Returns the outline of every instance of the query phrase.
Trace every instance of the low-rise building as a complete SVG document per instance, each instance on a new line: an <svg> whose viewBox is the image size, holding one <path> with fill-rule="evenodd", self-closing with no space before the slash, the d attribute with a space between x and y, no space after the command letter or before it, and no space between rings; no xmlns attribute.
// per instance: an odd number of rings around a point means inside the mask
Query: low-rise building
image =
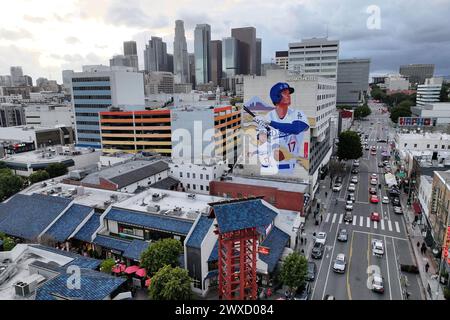
<svg viewBox="0 0 450 320"><path fill-rule="evenodd" d="M383 87L387 90L388 93L394 91L399 91L408 90L409 88L409 83L408 79L398 75L390 75L385 78L384 85Z"/></svg>
<svg viewBox="0 0 450 320"><path fill-rule="evenodd" d="M49 126L22 125L24 126L19 126L3 128L0 128L0 141L7 141L28 143L32 143L35 145L35 149L42 148L49 146L64 145L72 144L74 141L74 133L71 126L63 126L65 125L48 127Z"/></svg>
<svg viewBox="0 0 450 320"><path fill-rule="evenodd" d="M53 127L57 125L75 128L74 114L72 105L56 104L29 104L24 106L25 116L27 125L40 126L48 126Z"/></svg>
<svg viewBox="0 0 450 320"><path fill-rule="evenodd" d="M450 122L450 102L436 102L432 103L428 103L418 106L411 107L412 117L429 118L431 119L430 125L435 126L441 126L439 125L447 126Z"/></svg>
<svg viewBox="0 0 450 320"><path fill-rule="evenodd" d="M440 94L442 86L443 80L442 76L439 78L430 78L426 79L424 84L417 86L417 91L416 102L418 106L422 106L428 104L440 101Z"/></svg>

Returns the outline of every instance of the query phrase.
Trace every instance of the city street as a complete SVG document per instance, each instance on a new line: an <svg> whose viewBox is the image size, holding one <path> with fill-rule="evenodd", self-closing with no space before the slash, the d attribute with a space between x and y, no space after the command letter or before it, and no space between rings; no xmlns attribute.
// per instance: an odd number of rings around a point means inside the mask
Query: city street
<svg viewBox="0 0 450 320"><path fill-rule="evenodd" d="M343 186L339 193L328 190L328 201L319 230L327 233L327 237L324 254L321 260L308 259L316 261L318 273L312 292L312 299L321 300L327 295L331 295L340 300L393 300L406 299L404 286L413 300L423 299L417 276L413 274L402 274L400 270L400 264L414 264L413 254L407 236L403 216L394 213L392 204L382 204L382 197L387 195L387 188L384 181L384 169L378 167L383 150L391 151L388 143L377 143L377 139L393 140L395 130L389 126L388 115L379 112L380 104L369 103L373 113L365 121L354 121L353 130L361 130L363 134L368 134L368 146L376 146L377 155L371 155L371 150L364 150L360 163L358 174L351 174L352 166L352 161L348 161L343 179ZM351 223L343 221L346 200L349 193L348 188L351 176L358 176L352 213L353 219ZM370 290L371 286L368 282L374 272L380 274L384 281L384 293L376 293ZM345 273L340 274L333 271L334 260L339 253L345 254L347 264ZM373 255L371 244L374 239L382 240L384 244L384 254L381 258ZM369 187L375 187L380 201L376 204L370 203ZM340 242L336 239L340 229L346 229L348 233L348 242ZM374 173L378 175L377 185L370 185L370 176ZM379 212L381 221L372 221L370 217L372 212ZM380 189L378 183L382 184Z"/></svg>

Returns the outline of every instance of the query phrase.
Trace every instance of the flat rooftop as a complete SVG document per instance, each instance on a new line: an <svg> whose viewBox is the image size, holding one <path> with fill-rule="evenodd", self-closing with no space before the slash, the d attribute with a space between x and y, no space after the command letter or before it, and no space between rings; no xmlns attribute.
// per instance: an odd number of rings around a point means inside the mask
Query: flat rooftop
<svg viewBox="0 0 450 320"><path fill-rule="evenodd" d="M401 138L408 138L411 140L431 139L438 140L450 140L450 135L448 134L439 132L433 133L431 133L427 132L422 134L420 133L397 133L396 135L400 137Z"/></svg>
<svg viewBox="0 0 450 320"><path fill-rule="evenodd" d="M48 147L44 149L41 149L27 152L19 153L12 155L8 155L2 160L6 162L21 163L48 163L68 161L78 156L77 154L73 155L72 151L81 153L81 155L92 153L92 151L88 149L84 148L78 148L70 149L70 147L57 146L53 147ZM58 150L63 150L61 151L66 154L59 154Z"/></svg>
<svg viewBox="0 0 450 320"><path fill-rule="evenodd" d="M225 198L213 196L197 194L191 194L182 192L149 188L143 192L125 200L114 204L114 207L138 211L146 212L148 206L154 205L158 205L161 211L172 211L177 208L182 209L179 217L191 220L195 220L199 213L206 213L209 209L208 203L221 201L225 200Z"/></svg>
<svg viewBox="0 0 450 320"><path fill-rule="evenodd" d="M244 184L256 186L262 186L276 188L280 190L294 192L305 193L308 191L309 185L304 183L284 181L283 180L267 179L255 177L249 177L233 175L230 175L227 177L232 179L230 180L223 180L226 182L232 182L240 184Z"/></svg>

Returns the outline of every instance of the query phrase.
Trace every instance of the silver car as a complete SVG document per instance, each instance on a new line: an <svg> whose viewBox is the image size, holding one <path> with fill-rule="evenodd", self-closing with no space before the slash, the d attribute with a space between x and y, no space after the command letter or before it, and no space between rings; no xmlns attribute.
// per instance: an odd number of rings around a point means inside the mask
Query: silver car
<svg viewBox="0 0 450 320"><path fill-rule="evenodd" d="M345 273L346 265L346 259L344 254L343 253L339 253L336 258L333 265L333 270L338 273Z"/></svg>

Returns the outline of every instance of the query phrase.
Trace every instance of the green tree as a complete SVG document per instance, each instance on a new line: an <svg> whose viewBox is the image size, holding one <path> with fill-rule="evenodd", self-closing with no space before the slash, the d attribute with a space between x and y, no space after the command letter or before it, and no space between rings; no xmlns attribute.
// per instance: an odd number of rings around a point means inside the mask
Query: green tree
<svg viewBox="0 0 450 320"><path fill-rule="evenodd" d="M447 102L449 101L450 85L450 84L443 84L441 88L440 95L440 102Z"/></svg>
<svg viewBox="0 0 450 320"><path fill-rule="evenodd" d="M16 245L13 239L9 237L4 237L3 240L3 247L4 251L11 251L15 246Z"/></svg>
<svg viewBox="0 0 450 320"><path fill-rule="evenodd" d="M400 108L407 109L407 110L409 109L410 111L410 107L414 105L414 104L411 100L407 99L408 100L403 100L403 101L399 103L397 107Z"/></svg>
<svg viewBox="0 0 450 320"><path fill-rule="evenodd" d="M293 252L286 257L283 262L280 272L280 279L283 284L288 286L290 291L293 292L304 284L306 278L307 272L307 259L303 256L297 253L298 252Z"/></svg>
<svg viewBox="0 0 450 320"><path fill-rule="evenodd" d="M50 177L49 173L47 171L43 170L38 170L38 171L31 174L28 178L31 183L32 184L49 179Z"/></svg>
<svg viewBox="0 0 450 320"><path fill-rule="evenodd" d="M357 132L351 131L343 131L339 136L339 141L337 144L338 149L337 152L337 156L342 160L359 159L363 154L363 150L360 138Z"/></svg>
<svg viewBox="0 0 450 320"><path fill-rule="evenodd" d="M410 117L412 113L410 109L411 108L400 107L396 107L391 110L390 119L395 123L397 123L399 117Z"/></svg>
<svg viewBox="0 0 450 320"><path fill-rule="evenodd" d="M67 166L61 163L53 163L55 164L51 164L45 169L51 178L52 178L64 175L65 174L68 172Z"/></svg>
<svg viewBox="0 0 450 320"><path fill-rule="evenodd" d="M150 299L157 300L188 300L192 299L191 280L188 274L188 271L179 267L174 268L169 265L165 265L151 278L151 282L148 291Z"/></svg>
<svg viewBox="0 0 450 320"><path fill-rule="evenodd" d="M106 273L110 274L112 271L113 266L114 268L115 262L113 258L111 258L109 259L103 260L100 265L100 271Z"/></svg>
<svg viewBox="0 0 450 320"><path fill-rule="evenodd" d="M2 201L8 198L21 190L24 184L24 180L21 177L13 175L10 171L9 173L0 173L0 201ZM5 169L0 169L3 170Z"/></svg>
<svg viewBox="0 0 450 320"><path fill-rule="evenodd" d="M5 162L4 161L0 161L0 169L8 168L7 167L7 166Z"/></svg>
<svg viewBox="0 0 450 320"><path fill-rule="evenodd" d="M148 274L151 276L159 270L166 265L171 265L169 266L175 267L179 265L178 256L183 252L183 248L181 242L175 239L166 238L158 241L148 247L141 255L141 266L146 269Z"/></svg>
<svg viewBox="0 0 450 320"><path fill-rule="evenodd" d="M354 112L354 117L358 119L364 118L370 115L371 113L371 109L367 106L369 105L365 104L364 105L357 107Z"/></svg>

